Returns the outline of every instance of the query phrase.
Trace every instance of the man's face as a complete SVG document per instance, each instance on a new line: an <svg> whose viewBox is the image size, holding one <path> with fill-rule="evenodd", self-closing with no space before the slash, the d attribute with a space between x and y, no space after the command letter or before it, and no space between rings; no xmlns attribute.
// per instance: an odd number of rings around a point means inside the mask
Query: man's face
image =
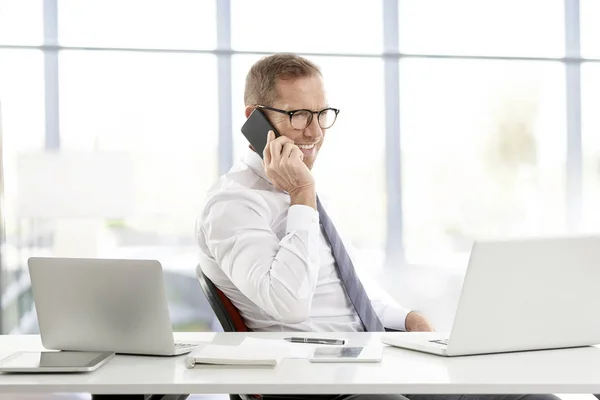
<svg viewBox="0 0 600 400"><path fill-rule="evenodd" d="M285 80L279 80L276 85L277 99L274 104L264 104L268 106L288 111L302 109L306 109L314 111L319 111L328 107L326 96L321 76L312 76L309 77ZM295 144L299 146L304 155L304 162L310 170L312 169L319 150L322 146L325 133L325 130L319 127L317 114L314 114L311 123L304 130L298 130L291 126L289 116L281 113L266 110L268 118L280 134L293 140Z"/></svg>

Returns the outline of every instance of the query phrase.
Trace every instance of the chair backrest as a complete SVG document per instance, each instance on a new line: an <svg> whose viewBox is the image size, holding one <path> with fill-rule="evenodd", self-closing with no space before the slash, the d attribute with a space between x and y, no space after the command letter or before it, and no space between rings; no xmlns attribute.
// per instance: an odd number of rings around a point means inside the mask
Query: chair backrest
<svg viewBox="0 0 600 400"><path fill-rule="evenodd" d="M211 307L215 313L225 332L247 332L251 330L246 325L238 310L224 293L220 290L204 275L199 267L197 268L199 283Z"/></svg>

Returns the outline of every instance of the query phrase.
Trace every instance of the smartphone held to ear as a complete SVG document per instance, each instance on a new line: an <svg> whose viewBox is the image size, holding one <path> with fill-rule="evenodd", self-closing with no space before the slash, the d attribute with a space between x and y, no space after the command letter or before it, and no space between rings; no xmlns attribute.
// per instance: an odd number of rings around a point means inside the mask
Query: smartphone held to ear
<svg viewBox="0 0 600 400"><path fill-rule="evenodd" d="M260 109L256 108L252 112L242 127L241 130L244 135L255 150L260 156L262 159L264 149L266 145L268 132L271 130L275 133L275 138L280 136L276 129L272 125L264 114Z"/></svg>

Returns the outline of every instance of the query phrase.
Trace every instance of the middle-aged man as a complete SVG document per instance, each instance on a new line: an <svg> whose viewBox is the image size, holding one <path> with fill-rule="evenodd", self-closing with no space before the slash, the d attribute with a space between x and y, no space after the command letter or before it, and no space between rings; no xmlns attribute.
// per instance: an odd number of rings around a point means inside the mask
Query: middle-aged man
<svg viewBox="0 0 600 400"><path fill-rule="evenodd" d="M386 328L411 331L431 331L432 327L426 318L418 312L406 310L376 289L368 294L357 276L352 262L331 220L317 197L312 169L327 132L336 120L339 111L328 104L320 69L312 62L295 54L283 53L266 57L253 64L247 76L244 96L246 117L259 107L282 136L277 138L270 131L263 161L253 149L249 149L245 157L220 179L209 192L198 226L198 236L201 249L200 266L203 272L238 308L248 327L254 331L382 331ZM480 399L517 400L553 400L553 395L487 396L407 395L410 400ZM401 395L344 395L282 396L264 395L265 399L291 398L356 399L406 399ZM358 186L356 196L365 195ZM360 103L369 99L356 98ZM340 174L345 172L341 165Z"/></svg>

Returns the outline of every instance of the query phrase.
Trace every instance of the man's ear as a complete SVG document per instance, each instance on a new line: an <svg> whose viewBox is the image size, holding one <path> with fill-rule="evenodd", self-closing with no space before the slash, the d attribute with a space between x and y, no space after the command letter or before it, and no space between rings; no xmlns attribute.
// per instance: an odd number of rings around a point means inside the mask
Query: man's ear
<svg viewBox="0 0 600 400"><path fill-rule="evenodd" d="M254 106L248 105L247 107L246 105L245 114L245 115L247 119L255 108Z"/></svg>

